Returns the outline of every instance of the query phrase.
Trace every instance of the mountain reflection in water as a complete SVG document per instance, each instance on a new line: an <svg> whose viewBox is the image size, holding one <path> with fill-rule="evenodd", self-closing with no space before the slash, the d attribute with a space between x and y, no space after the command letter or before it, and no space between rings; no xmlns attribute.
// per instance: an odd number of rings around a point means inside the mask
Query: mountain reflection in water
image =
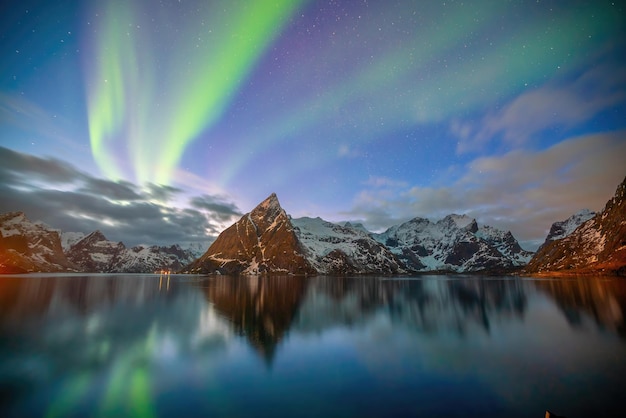
<svg viewBox="0 0 626 418"><path fill-rule="evenodd" d="M619 388L626 383L625 331L626 281L603 278L537 280L532 279L444 276L409 278L361 277L225 277L170 276L167 280L151 275L28 276L0 276L0 416L258 416L337 416L477 415L540 416L546 408L570 417L615 412L621 407Z"/></svg>
<svg viewBox="0 0 626 418"><path fill-rule="evenodd" d="M206 298L214 306L215 310L227 320L236 334L245 336L252 346L271 363L277 345L289 329L305 293L307 283L306 279L289 277L261 277L257 276L243 277L229 277L219 276L203 282Z"/></svg>

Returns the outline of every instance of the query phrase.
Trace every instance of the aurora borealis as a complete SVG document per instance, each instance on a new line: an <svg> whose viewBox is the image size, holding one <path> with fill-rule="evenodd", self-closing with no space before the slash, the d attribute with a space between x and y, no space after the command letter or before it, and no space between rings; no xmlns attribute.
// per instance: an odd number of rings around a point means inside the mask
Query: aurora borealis
<svg viewBox="0 0 626 418"><path fill-rule="evenodd" d="M93 52L86 61L88 84L87 98L92 153L101 170L109 177L116 180L126 178L124 168L130 168L131 179L141 183L169 184L186 146L205 129L210 129L220 117L260 56L298 6L298 1L282 1L236 2L226 1L198 4L196 9L189 9L187 22L171 25L171 14L147 4L136 3L139 10L133 10L133 3L109 2L98 25L86 42ZM173 50L169 51L162 46L171 42ZM157 56L164 50L167 59Z"/></svg>
<svg viewBox="0 0 626 418"><path fill-rule="evenodd" d="M563 219L582 208L600 209L626 174L626 86L624 2L496 1L226 1L61 1L54 4L34 0L3 6L0 75L0 144L14 163L4 165L1 211L31 209L44 218L48 209L73 208L43 220L56 226L77 225L87 228L132 231L118 239L167 240L153 235L154 221L167 223L172 231L189 220L205 217L204 230L211 236L274 191L292 216L319 216L332 221L359 221L375 231L416 216L439 218L453 212L475 216L479 222L510 230L524 243L537 246L552 222ZM92 186L107 183L110 195Z"/></svg>

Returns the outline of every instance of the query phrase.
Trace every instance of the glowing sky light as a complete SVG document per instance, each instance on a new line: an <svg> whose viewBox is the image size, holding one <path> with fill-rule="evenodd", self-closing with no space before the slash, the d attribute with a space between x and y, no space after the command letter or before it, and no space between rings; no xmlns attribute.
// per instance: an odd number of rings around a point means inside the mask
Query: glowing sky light
<svg viewBox="0 0 626 418"><path fill-rule="evenodd" d="M170 25L166 15L150 12L150 5L137 5L135 9L124 2L108 1L103 11L96 10L97 27L86 44L93 49L93 56L87 61L89 128L93 155L101 170L112 179L129 178L124 170L130 166L135 181L168 184L187 144L218 120L240 85L244 82L261 54L269 46L293 13L304 2L291 0L269 1L229 1L213 2L193 10L187 10L189 20L184 27ZM163 42L172 47L163 49Z"/></svg>
<svg viewBox="0 0 626 418"><path fill-rule="evenodd" d="M340 156L339 147L346 142L380 141L399 130L435 123L470 112L481 111L485 105L500 102L551 77L563 68L576 68L584 54L592 54L597 41L609 37L619 26L619 21L609 8L578 7L566 12L541 15L530 25L515 25L513 21L505 23L513 27L494 32L493 28L503 24L502 13L506 6L503 2L483 1L471 8L463 4L452 3L442 10L429 11L427 4L415 9L429 17L425 22L418 20L419 14L410 14L402 21L395 15L395 35L380 35L381 27L377 24L364 27L359 36L366 46L355 44L347 34L343 24L329 25L323 35L351 40L345 43L340 40L326 43L313 63L299 55L292 55L283 77L264 94L256 95L264 100L249 107L267 108L266 98L273 95L294 96L287 107L268 115L256 129L243 132L241 142L246 144L246 152L237 152L221 167L219 183L226 187L267 148L282 142L293 141L310 133L318 136L319 141L332 145L323 148L314 155L309 154L291 165L292 170L317 167ZM331 74L320 89L315 86L315 69L323 68L328 62L341 62L343 71L326 70ZM395 10L376 9L377 22L391 20ZM341 60L341 55L358 57L360 65L351 65ZM303 52L314 48L315 39L300 41ZM362 17L353 15L343 18L353 24ZM308 89L293 91L303 85L314 86ZM364 60L367 53L359 48L369 51L371 55ZM347 119L358 121L353 126Z"/></svg>

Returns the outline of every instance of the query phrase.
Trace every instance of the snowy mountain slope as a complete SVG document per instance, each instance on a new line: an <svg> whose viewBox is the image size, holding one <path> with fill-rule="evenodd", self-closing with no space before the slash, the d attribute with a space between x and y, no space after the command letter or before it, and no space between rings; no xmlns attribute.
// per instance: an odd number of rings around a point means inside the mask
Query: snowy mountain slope
<svg viewBox="0 0 626 418"><path fill-rule="evenodd" d="M193 260L195 256L192 252L184 250L177 245L168 247L154 246L139 246L128 248L121 242L111 242L99 231L94 231L71 246L67 253L68 258L86 272L104 272L149 273L161 270L178 270Z"/></svg>
<svg viewBox="0 0 626 418"><path fill-rule="evenodd" d="M505 231L486 225L484 225L479 227L475 234L479 238L484 240L494 247L506 258L510 259L514 266L523 266L527 264L534 254L533 252L524 250L521 247L510 231Z"/></svg>
<svg viewBox="0 0 626 418"><path fill-rule="evenodd" d="M361 227L353 228L349 223L344 226L325 221L320 218L303 217L291 220L292 225L310 263L320 274L352 274L375 273L387 274L404 272L402 264L385 246L376 241Z"/></svg>
<svg viewBox="0 0 626 418"><path fill-rule="evenodd" d="M196 258L195 253L183 249L177 245L173 245L168 247L162 246L152 246L148 247L142 246L137 246L127 249L122 256L118 257L112 268L114 271L135 273L146 272L154 272L162 270L178 271L191 262Z"/></svg>
<svg viewBox="0 0 626 418"><path fill-rule="evenodd" d="M59 234L57 231L40 222L32 222L26 218L25 214L21 212L10 212L0 216L0 272L9 273L73 271L74 267L70 261L64 255Z"/></svg>
<svg viewBox="0 0 626 418"><path fill-rule="evenodd" d="M350 228L364 232L369 235L371 232L361 223L356 223L346 222L341 225L347 228Z"/></svg>
<svg viewBox="0 0 626 418"><path fill-rule="evenodd" d="M59 231L62 247L64 252L67 252L72 246L85 237L85 234L81 232L67 232Z"/></svg>
<svg viewBox="0 0 626 418"><path fill-rule="evenodd" d="M494 271L508 270L524 264L530 257L530 253L522 250L510 232L504 232L492 227L483 227L479 228L475 220L465 215L452 214L434 223L426 219L417 217L405 223L393 226L383 233L371 235L379 242L385 245L404 262L409 269L416 271L444 271L465 272L489 270Z"/></svg>

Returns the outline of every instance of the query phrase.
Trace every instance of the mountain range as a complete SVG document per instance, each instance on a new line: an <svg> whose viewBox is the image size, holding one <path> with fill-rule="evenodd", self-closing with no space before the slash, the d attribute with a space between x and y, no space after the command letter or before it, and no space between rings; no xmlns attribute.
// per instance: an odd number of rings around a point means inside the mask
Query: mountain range
<svg viewBox="0 0 626 418"><path fill-rule="evenodd" d="M596 273L609 274L626 274L626 178L601 212L581 211L566 220L554 223L544 243L536 253L523 250L511 232L484 225L465 215L451 214L435 222L419 217L392 227L381 233L371 233L360 224L335 224L316 217L291 218L281 206L276 195L272 194L251 211L221 233L203 254L175 245L169 247L149 246L126 247L123 243L109 241L99 230L85 236L79 233L61 233L41 223L29 221L23 213L14 211L0 216L0 272L7 273L76 271L81 272L123 272L134 273L166 270L200 274L293 274L297 275L404 274L431 272L454 273L481 273L568 274Z"/></svg>
<svg viewBox="0 0 626 418"><path fill-rule="evenodd" d="M166 246L136 246L128 249L122 242L109 241L99 230L87 235L75 232L62 233L40 222L32 222L21 212L10 212L0 216L0 273L57 272L86 272L131 273L150 273L161 270L177 271L197 258L198 254L190 249L182 249L179 245Z"/></svg>
<svg viewBox="0 0 626 418"><path fill-rule="evenodd" d="M371 234L360 225L330 223L320 218L290 218L282 208L275 193L271 195L221 234L204 255L187 267L184 272L196 273L243 274L271 273L294 274L392 274L440 271L461 273L482 271L495 272L505 272L523 266L530 260L532 253L523 250L510 232L505 232L489 226L478 226L476 220L463 215L450 215L435 223L420 217L390 228L382 234Z"/></svg>

